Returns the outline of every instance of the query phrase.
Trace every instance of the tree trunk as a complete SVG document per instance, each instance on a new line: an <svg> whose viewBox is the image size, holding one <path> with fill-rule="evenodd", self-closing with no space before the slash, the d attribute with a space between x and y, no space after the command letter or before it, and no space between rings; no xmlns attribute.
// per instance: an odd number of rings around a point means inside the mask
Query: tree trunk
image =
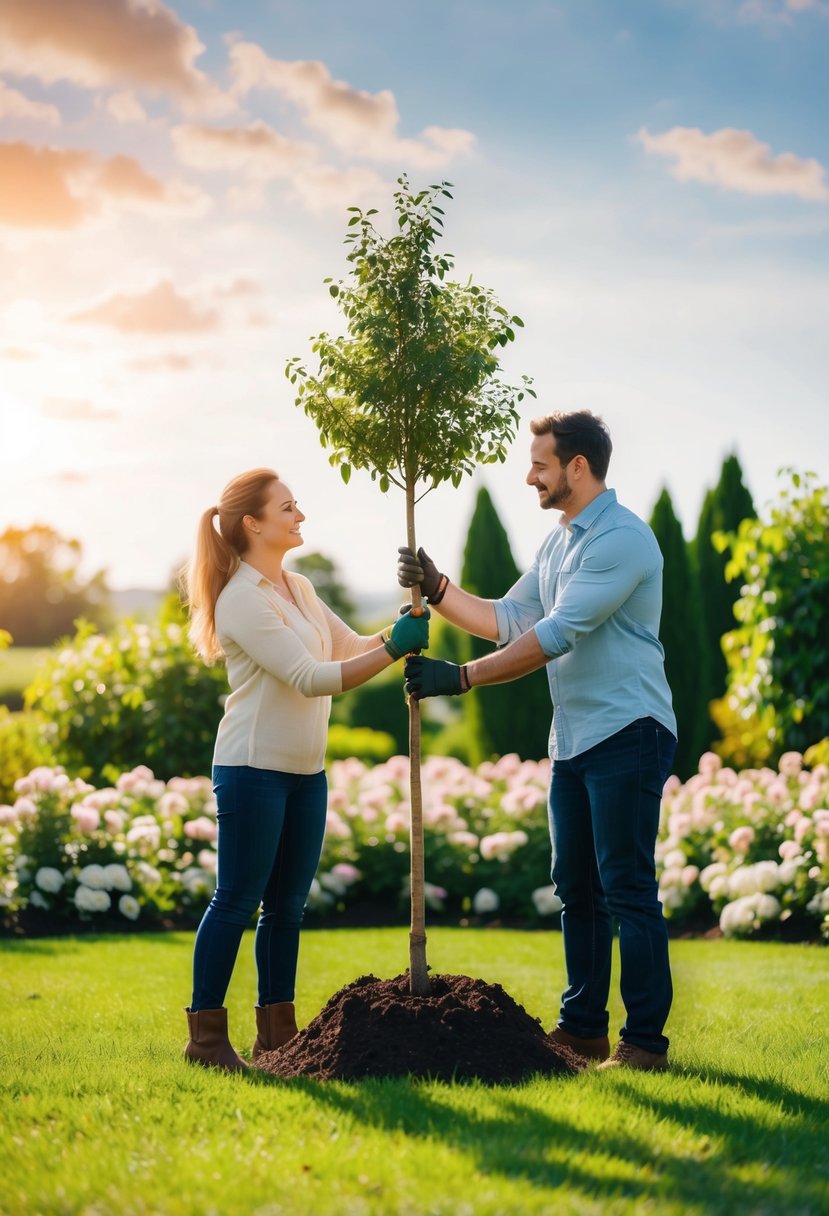
<svg viewBox="0 0 829 1216"><path fill-rule="evenodd" d="M417 700L409 699L409 722L410 794L411 811L410 832L410 883L411 905L410 939L410 994L418 996L430 996L426 951L424 888L424 846L421 777L421 726L419 706ZM416 553L414 510L414 482L406 481L407 545ZM419 608L421 604L421 589L417 584L411 591L413 608Z"/></svg>

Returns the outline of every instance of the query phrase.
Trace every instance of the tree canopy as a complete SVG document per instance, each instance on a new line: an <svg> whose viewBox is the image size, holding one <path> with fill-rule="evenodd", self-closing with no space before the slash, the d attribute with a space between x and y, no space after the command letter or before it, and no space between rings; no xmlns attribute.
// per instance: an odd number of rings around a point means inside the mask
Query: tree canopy
<svg viewBox="0 0 829 1216"><path fill-rule="evenodd" d="M320 364L316 374L309 373L300 358L290 359L285 372L297 389L297 402L315 422L330 459L348 483L353 468L366 469L384 492L393 484L406 490L422 484L424 493L447 479L455 485L479 463L503 461L519 420L514 403L532 391L525 376L519 388L501 382L498 351L512 341L523 322L502 307L488 288L448 281L453 255L433 249L444 223L439 198L452 198L447 181L413 194L404 175L394 195L398 232L387 238L374 226L375 209L350 208L347 260L352 263L350 283L326 281L347 323L348 334L332 337L324 332L311 342Z"/></svg>
<svg viewBox="0 0 829 1216"><path fill-rule="evenodd" d="M0 626L10 634L15 644L23 646L44 646L72 633L75 620L82 617L98 624L105 623L109 617L109 595L104 572L100 571L86 579L81 572L82 546L78 540L65 537L48 525L36 524L27 528L9 527L0 537Z"/></svg>

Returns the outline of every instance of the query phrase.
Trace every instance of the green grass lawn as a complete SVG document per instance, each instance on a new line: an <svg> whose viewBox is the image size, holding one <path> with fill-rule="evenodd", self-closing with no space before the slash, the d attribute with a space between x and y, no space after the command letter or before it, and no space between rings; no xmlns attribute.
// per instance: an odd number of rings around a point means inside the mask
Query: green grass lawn
<svg viewBox="0 0 829 1216"><path fill-rule="evenodd" d="M0 652L0 701L13 703L16 707L22 703L22 694L26 687L30 684L49 652L49 648L12 646L8 649Z"/></svg>
<svg viewBox="0 0 829 1216"><path fill-rule="evenodd" d="M829 954L819 946L703 941L674 942L675 1005L670 1024L673 1070L665 1075L612 1070L501 1088L398 1081L352 1083L282 1082L255 1072L240 1078L191 1067L182 1060L192 938L190 934L2 941L0 1163L0 1213L163 1214L439 1214L707 1214L803 1216L829 1212ZM553 1025L563 976L561 939L558 933L433 929L428 945L435 972L463 973L501 984L547 1027ZM360 974L395 975L406 965L406 930L308 930L303 937L297 1006L300 1025L315 1015L333 992ZM252 1042L255 989L250 935L243 943L228 1002L234 1044L247 1053ZM610 1010L614 1030L622 1019L618 1000Z"/></svg>

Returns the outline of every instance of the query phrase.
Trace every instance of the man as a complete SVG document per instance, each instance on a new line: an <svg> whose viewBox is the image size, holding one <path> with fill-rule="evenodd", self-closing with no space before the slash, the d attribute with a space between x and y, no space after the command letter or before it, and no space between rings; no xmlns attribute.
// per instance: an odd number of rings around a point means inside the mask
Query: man
<svg viewBox="0 0 829 1216"><path fill-rule="evenodd" d="M512 681L546 664L552 698L550 819L554 859L552 877L563 905L562 924L567 980L558 1024L550 1036L604 1067L621 1065L648 1071L668 1067L664 1026L672 1000L667 933L658 896L654 856L662 789L675 754L676 727L658 634L662 602L662 555L649 526L620 504L605 482L612 446L605 423L588 411L555 414L532 421L531 465L526 482L536 490L541 508L562 513L529 569L501 600L481 600L451 583L423 550L400 549L397 578L403 587L421 583L427 598L447 620L471 633L500 643L500 649L462 667L417 656L406 661L406 688L412 697L461 694L473 687ZM609 1055L608 1007L613 919L619 920L620 984L626 1017L615 1052Z"/></svg>

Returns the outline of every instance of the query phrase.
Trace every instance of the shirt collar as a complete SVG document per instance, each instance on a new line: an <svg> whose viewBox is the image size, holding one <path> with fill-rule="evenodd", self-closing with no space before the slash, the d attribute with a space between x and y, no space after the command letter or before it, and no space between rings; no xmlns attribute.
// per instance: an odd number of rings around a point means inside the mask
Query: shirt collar
<svg viewBox="0 0 829 1216"><path fill-rule="evenodd" d="M272 585L269 580L251 565L243 560L240 560L237 572L238 576L258 586L264 583Z"/></svg>
<svg viewBox="0 0 829 1216"><path fill-rule="evenodd" d="M579 529L583 531L590 527L601 514L610 506L617 502L616 490L608 489L601 493L594 499L575 517L570 522L571 529Z"/></svg>

